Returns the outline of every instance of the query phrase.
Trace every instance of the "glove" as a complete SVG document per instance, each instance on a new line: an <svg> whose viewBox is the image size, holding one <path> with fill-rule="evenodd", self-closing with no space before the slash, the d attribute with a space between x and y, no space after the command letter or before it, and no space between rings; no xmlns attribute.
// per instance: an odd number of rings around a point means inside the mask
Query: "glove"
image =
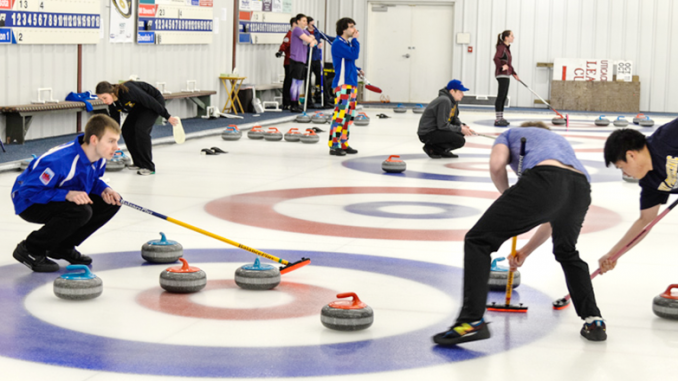
<svg viewBox="0 0 678 381"><path fill-rule="evenodd" d="M279 51L275 53L275 55L278 59L279 58L283 55L283 52L281 51Z"/></svg>

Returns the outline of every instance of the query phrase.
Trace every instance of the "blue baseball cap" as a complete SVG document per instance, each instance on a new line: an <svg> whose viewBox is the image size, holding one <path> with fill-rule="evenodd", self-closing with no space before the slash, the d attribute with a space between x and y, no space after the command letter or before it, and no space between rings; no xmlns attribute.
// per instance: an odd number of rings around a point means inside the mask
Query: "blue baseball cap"
<svg viewBox="0 0 678 381"><path fill-rule="evenodd" d="M452 79L454 80L449 81L446 87L447 90L453 90L468 91L469 89L464 87L461 81L460 81L456 79Z"/></svg>

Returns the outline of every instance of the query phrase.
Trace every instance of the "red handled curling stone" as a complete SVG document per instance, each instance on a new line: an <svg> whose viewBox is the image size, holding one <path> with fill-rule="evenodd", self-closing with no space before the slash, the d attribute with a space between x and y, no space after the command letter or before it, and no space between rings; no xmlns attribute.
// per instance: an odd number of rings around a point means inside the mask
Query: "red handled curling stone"
<svg viewBox="0 0 678 381"><path fill-rule="evenodd" d="M354 125L359 126L368 126L370 122L370 119L365 113L361 112L356 117L353 122Z"/></svg>
<svg viewBox="0 0 678 381"><path fill-rule="evenodd" d="M206 286L206 273L202 270L196 267L191 267L183 257L178 259L183 263L182 266L171 267L166 269L160 275L160 286L167 291L173 293L189 293L196 292L202 289Z"/></svg>
<svg viewBox="0 0 678 381"><path fill-rule="evenodd" d="M353 297L351 301L346 300L336 301L330 303L322 308L321 313L321 323L328 328L341 331L355 331L365 329L371 326L374 320L374 313L372 309L359 299L354 292L337 294L337 298L342 298Z"/></svg>
<svg viewBox="0 0 678 381"><path fill-rule="evenodd" d="M300 139L302 143L305 143L310 144L317 143L319 140L319 136L311 129L306 129L307 132L302 135Z"/></svg>
<svg viewBox="0 0 678 381"><path fill-rule="evenodd" d="M610 124L610 120L606 118L605 119L605 115L601 115L599 118L594 121L594 123L597 127L598 126L604 127L609 125Z"/></svg>
<svg viewBox="0 0 678 381"><path fill-rule="evenodd" d="M264 134L265 132L263 131L261 126L255 126L249 131L248 132L248 138L255 140L259 140L264 138Z"/></svg>
<svg viewBox="0 0 678 381"><path fill-rule="evenodd" d="M229 125L222 133L221 136L223 140L230 141L235 141L239 140L242 136L242 132L239 130L237 126L233 125Z"/></svg>
<svg viewBox="0 0 678 381"><path fill-rule="evenodd" d="M641 122L640 121L645 119L647 117L644 114L640 113L633 118L633 123L637 125Z"/></svg>
<svg viewBox="0 0 678 381"><path fill-rule="evenodd" d="M278 129L274 127L270 127L265 133L263 138L267 141L280 141L283 139L283 135Z"/></svg>
<svg viewBox="0 0 678 381"><path fill-rule="evenodd" d="M629 123L628 120L626 120L624 116L618 116L618 117L613 123L614 126L617 127L627 127Z"/></svg>
<svg viewBox="0 0 678 381"><path fill-rule="evenodd" d="M389 158L382 162L382 170L388 173L400 173L406 170L406 163L401 160L396 160L401 157L397 155L390 155Z"/></svg>
<svg viewBox="0 0 678 381"><path fill-rule="evenodd" d="M567 123L567 119L559 116L557 117L552 118L552 124L555 125L559 126L562 125L566 125Z"/></svg>
<svg viewBox="0 0 678 381"><path fill-rule="evenodd" d="M285 141L294 142L299 142L301 138L301 134L298 130L297 128L291 128L288 132L284 134L284 137Z"/></svg>
<svg viewBox="0 0 678 381"><path fill-rule="evenodd" d="M672 293L672 289L678 289L678 284L672 284L667 288L665 292L655 297L653 301L653 312L658 316L662 318L670 319L674 320L678 320L678 293Z"/></svg>
<svg viewBox="0 0 678 381"><path fill-rule="evenodd" d="M160 231L161 239L159 240L153 240L149 241L142 246L141 256L145 261L152 263L173 263L183 256L183 248L181 244L172 240L167 240L166 235Z"/></svg>
<svg viewBox="0 0 678 381"><path fill-rule="evenodd" d="M503 261L507 258L501 257L495 259L492 261L490 275L488 283L489 285L489 289L493 291L505 291L507 287L508 279L508 269L498 266L497 262ZM512 286L513 289L517 288L520 284L521 276L519 271L514 271L514 276Z"/></svg>
<svg viewBox="0 0 678 381"><path fill-rule="evenodd" d="M240 287L249 290L269 290L275 288L281 281L280 271L276 267L265 264L261 264L259 258L256 258L254 264L250 264L244 265L237 269L235 273L235 283Z"/></svg>
<svg viewBox="0 0 678 381"><path fill-rule="evenodd" d="M103 291L103 283L101 279L91 272L89 268L85 265L70 265L65 268L68 272L62 275L53 282L53 289L56 296L62 299L69 300L86 300L93 299L101 295Z"/></svg>

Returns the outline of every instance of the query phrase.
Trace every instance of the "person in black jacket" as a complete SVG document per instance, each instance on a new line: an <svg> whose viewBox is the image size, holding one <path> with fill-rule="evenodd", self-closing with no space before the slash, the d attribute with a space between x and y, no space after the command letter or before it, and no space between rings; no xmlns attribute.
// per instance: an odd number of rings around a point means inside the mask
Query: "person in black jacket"
<svg viewBox="0 0 678 381"><path fill-rule="evenodd" d="M127 148L133 160L134 166L130 169L138 169L137 174L145 176L155 174L155 165L152 160L152 152L151 131L156 120L160 116L166 119L173 126L178 123L179 119L170 115L166 109L163 95L154 87L147 83L139 81L128 81L122 84L113 85L103 80L97 85L96 90L97 97L109 106L108 110L111 117L120 124L120 112L126 112L128 115L122 127L122 134Z"/></svg>
<svg viewBox="0 0 678 381"><path fill-rule="evenodd" d="M471 136L475 134L473 130L460 121L459 116L458 102L463 98L464 94L468 89L464 87L461 81L455 79L450 81L447 86L439 91L439 96L427 105L421 117L417 133L421 142L425 144L423 148L424 152L430 157L435 159L443 157L450 158L454 158L458 157L452 150L460 148L465 144L465 140L464 136Z"/></svg>

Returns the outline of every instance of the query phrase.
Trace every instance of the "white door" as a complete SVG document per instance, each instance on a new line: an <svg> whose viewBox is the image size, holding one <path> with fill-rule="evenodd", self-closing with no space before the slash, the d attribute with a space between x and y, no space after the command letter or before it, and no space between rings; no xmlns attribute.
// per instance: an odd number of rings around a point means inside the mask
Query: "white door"
<svg viewBox="0 0 678 381"><path fill-rule="evenodd" d="M382 88L384 94L389 96L392 102L404 102L427 103L436 97L439 90L452 78L453 10L453 5L400 5L376 8L371 5L368 9L368 26L369 24L366 77L374 84ZM379 101L379 94L366 92L366 101Z"/></svg>

